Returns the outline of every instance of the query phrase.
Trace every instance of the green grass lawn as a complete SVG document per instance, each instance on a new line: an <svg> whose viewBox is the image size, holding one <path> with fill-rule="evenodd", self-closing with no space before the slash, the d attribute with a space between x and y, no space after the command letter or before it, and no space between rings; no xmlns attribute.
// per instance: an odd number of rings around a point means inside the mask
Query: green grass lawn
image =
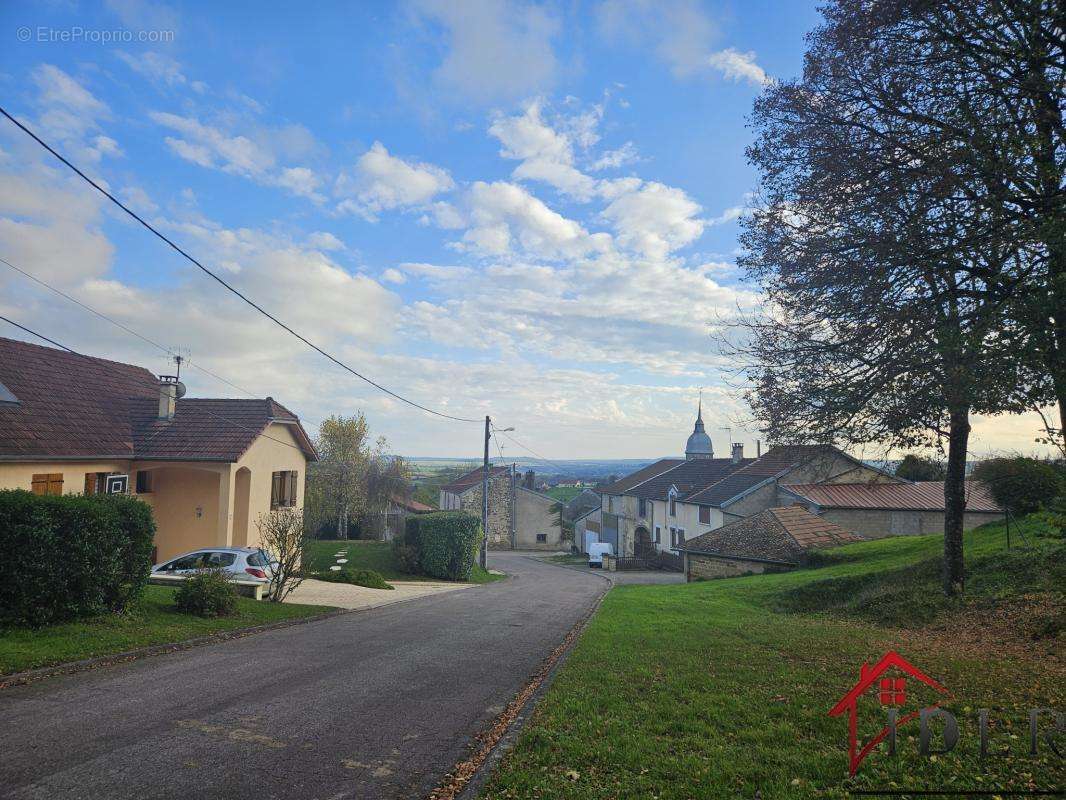
<svg viewBox="0 0 1066 800"><path fill-rule="evenodd" d="M1063 545L1036 536L1041 526L1030 521L1031 553L1004 553L1004 528L995 525L966 535L972 597L958 604L938 600L938 577L921 564L937 556L943 541L937 536L894 538L839 548L818 569L680 585L614 587L556 678L542 704L481 795L490 798L747 798L840 798L859 788L965 790L1061 788L1066 780L1064 762L1044 745L1038 758L1027 757L1029 707L1066 708L1066 683L1061 632L1064 584L1055 582L1062 571ZM872 663L893 648L953 691L945 707L957 716L963 738L955 750L932 761L917 755L915 723L900 727L898 756L888 757L880 747L868 757L855 778L847 777L847 724L844 717L828 718L827 711L856 681L863 661ZM993 748L1010 750L982 765L978 758L977 709L991 708ZM867 738L885 723L875 699L863 699L860 738ZM902 606L902 624L887 624L892 593ZM1019 623L1035 615L1052 623L1031 629ZM919 691L915 696L923 705L932 701ZM925 592L932 600L915 602Z"/></svg>
<svg viewBox="0 0 1066 800"><path fill-rule="evenodd" d="M331 610L327 607L295 604L279 604L239 598L237 615L221 618L203 618L178 612L173 607L174 588L149 585L139 602L124 614L106 615L88 620L57 625L38 630L15 628L0 629L0 675L61 663L121 652L145 646L186 640L222 631L228 631L313 615Z"/></svg>
<svg viewBox="0 0 1066 800"><path fill-rule="evenodd" d="M369 569L376 571L388 582L401 581L427 581L438 582L439 579L422 575L412 575L403 571L393 553L391 543L371 540L314 540L307 546L308 566L311 571L324 571L336 564L337 558L336 554L344 551L347 562L346 566L354 570ZM493 575L475 564L469 583L489 583L504 577L500 575Z"/></svg>

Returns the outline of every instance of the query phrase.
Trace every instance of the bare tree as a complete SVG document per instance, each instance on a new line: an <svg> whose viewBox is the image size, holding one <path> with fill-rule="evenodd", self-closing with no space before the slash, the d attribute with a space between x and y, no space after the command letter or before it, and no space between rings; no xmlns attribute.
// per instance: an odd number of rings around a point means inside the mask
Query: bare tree
<svg viewBox="0 0 1066 800"><path fill-rule="evenodd" d="M302 583L303 577L302 573L307 535L303 511L292 508L284 508L261 514L256 522L263 548L274 558L273 575L267 599L273 602L281 602Z"/></svg>

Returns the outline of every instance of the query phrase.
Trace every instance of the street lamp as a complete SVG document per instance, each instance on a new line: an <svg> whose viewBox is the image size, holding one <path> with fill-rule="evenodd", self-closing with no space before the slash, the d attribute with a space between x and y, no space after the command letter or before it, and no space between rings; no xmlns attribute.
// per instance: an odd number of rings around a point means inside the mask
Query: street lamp
<svg viewBox="0 0 1066 800"><path fill-rule="evenodd" d="M479 556L479 564L483 569L487 569L488 516L489 503L488 499L490 470L489 453L490 438L493 430L490 417L486 414L485 423L482 500L482 522L483 536ZM507 432L514 431L513 426L503 429L495 429L500 432Z"/></svg>

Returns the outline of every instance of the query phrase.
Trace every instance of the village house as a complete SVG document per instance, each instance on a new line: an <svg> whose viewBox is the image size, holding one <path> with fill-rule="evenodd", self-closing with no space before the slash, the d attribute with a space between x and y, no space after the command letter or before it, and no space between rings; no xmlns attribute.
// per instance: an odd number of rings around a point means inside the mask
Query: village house
<svg viewBox="0 0 1066 800"><path fill-rule="evenodd" d="M0 382L10 400L0 405L0 489L27 489L39 494L132 493L151 506L157 527L155 561L161 561L203 546L258 546L257 519L279 508L302 508L307 464L317 455L297 416L272 399L211 399L182 397L183 388L175 376L158 377L140 367L0 337Z"/></svg>
<svg viewBox="0 0 1066 800"><path fill-rule="evenodd" d="M557 550L564 546L560 518L560 505L555 499L534 489L536 475L528 470L519 480L515 466L491 466L489 486L488 548L500 550ZM483 469L478 467L440 488L440 510L463 510L480 517L482 512Z"/></svg>
<svg viewBox="0 0 1066 800"><path fill-rule="evenodd" d="M869 536L929 533L942 528L944 509L943 484L937 489L906 481L829 445L779 445L753 458L744 458L743 445L733 442L729 458L715 458L711 440L706 433L700 403L694 428L686 443L685 458L665 458L598 490L601 497L600 541L610 542L620 556L647 555L656 552L680 553L685 541L773 507L801 503L814 513L823 513L843 528ZM999 511L983 491L973 489L965 521L968 528L997 517ZM879 498L895 497L892 508L878 506L873 498L864 505L834 507L831 497L870 498L877 492Z"/></svg>

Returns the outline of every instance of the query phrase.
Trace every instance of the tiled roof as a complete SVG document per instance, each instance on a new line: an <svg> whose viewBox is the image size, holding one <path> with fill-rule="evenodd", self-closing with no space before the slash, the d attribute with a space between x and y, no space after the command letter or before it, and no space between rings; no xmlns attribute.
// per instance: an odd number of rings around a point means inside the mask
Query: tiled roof
<svg viewBox="0 0 1066 800"><path fill-rule="evenodd" d="M566 520L575 520L590 511L601 507L601 500L600 495L590 489L585 489L574 497L563 506L563 515Z"/></svg>
<svg viewBox="0 0 1066 800"><path fill-rule="evenodd" d="M782 487L824 508L846 508L876 510L910 510L945 511L944 482L917 482L893 484L817 484L785 485ZM967 512L1001 512L984 486L978 482L968 481L966 485Z"/></svg>
<svg viewBox="0 0 1066 800"><path fill-rule="evenodd" d="M177 401L175 419L164 422L157 420L159 389L158 379L142 367L72 353L0 337L0 380L20 399L20 405L0 406L0 459L78 458L105 457L153 460L185 460L236 461L272 421L287 423L300 448L313 460L315 456L313 446L294 415L271 398L260 400L183 398Z"/></svg>
<svg viewBox="0 0 1066 800"><path fill-rule="evenodd" d="M862 541L862 537L823 519L799 507L768 509L752 516L731 523L685 542L681 549L687 552L714 555L729 558L770 561L794 564L802 562L807 552L814 549Z"/></svg>
<svg viewBox="0 0 1066 800"><path fill-rule="evenodd" d="M437 509L413 499L394 494L390 496L391 502L414 513L422 513L436 511Z"/></svg>
<svg viewBox="0 0 1066 800"><path fill-rule="evenodd" d="M729 458L720 459L694 459L681 462L676 466L636 486L625 494L651 500L666 500L671 486L676 486L678 490L678 499L689 503L691 496L742 468L748 461L735 462Z"/></svg>
<svg viewBox="0 0 1066 800"><path fill-rule="evenodd" d="M447 492L454 494L461 494L482 483L484 475L483 468L479 466L473 470L459 477L447 484L441 487L441 490ZM490 473L490 480L501 475L509 474L511 468L504 466L496 466L491 468Z"/></svg>
<svg viewBox="0 0 1066 800"><path fill-rule="evenodd" d="M617 481L597 489L601 495L620 495L627 494L629 489L685 462L685 459L665 458L658 461L624 477Z"/></svg>

